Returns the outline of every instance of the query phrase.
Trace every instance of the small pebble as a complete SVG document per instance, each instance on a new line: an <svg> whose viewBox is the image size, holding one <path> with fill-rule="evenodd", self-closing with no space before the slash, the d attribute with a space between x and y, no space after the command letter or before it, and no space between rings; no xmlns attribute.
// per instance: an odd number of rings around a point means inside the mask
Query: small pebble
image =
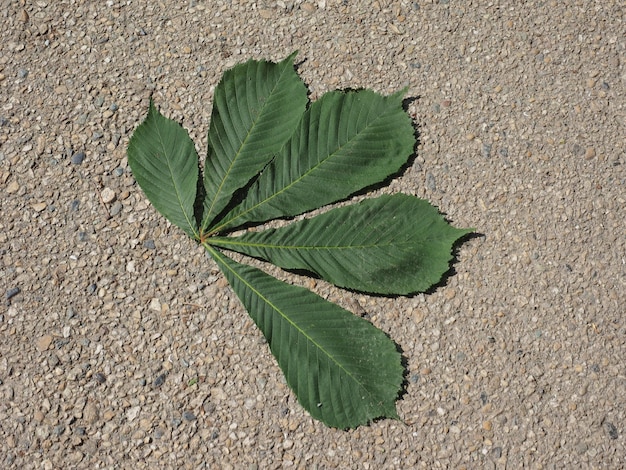
<svg viewBox="0 0 626 470"><path fill-rule="evenodd" d="M7 187L6 190L7 193L10 194L17 192L20 188L19 183L16 181L14 180L10 182Z"/></svg>
<svg viewBox="0 0 626 470"><path fill-rule="evenodd" d="M607 433L610 438L614 440L618 439L619 436L618 431L614 424L610 422L605 422L604 426Z"/></svg>
<svg viewBox="0 0 626 470"><path fill-rule="evenodd" d="M87 289L89 294L95 294L97 290L97 286L94 282L93 284L89 285L88 289Z"/></svg>
<svg viewBox="0 0 626 470"><path fill-rule="evenodd" d="M76 152L78 153L74 153L71 158L71 163L76 165L80 165L83 161L85 157L85 153L83 152Z"/></svg>
<svg viewBox="0 0 626 470"><path fill-rule="evenodd" d="M28 70L24 69L19 69L18 72L18 78L21 79L25 79L28 75Z"/></svg>
<svg viewBox="0 0 626 470"><path fill-rule="evenodd" d="M150 239L149 240L145 240L143 243L143 246L148 249L153 250L156 248L154 241L155 240Z"/></svg>
<svg viewBox="0 0 626 470"><path fill-rule="evenodd" d="M174 428L175 428L179 427L182 423L182 420L178 418L172 418L171 423Z"/></svg>
<svg viewBox="0 0 626 470"><path fill-rule="evenodd" d="M93 377L98 383L103 384L106 382L106 377L103 373L99 372L96 372Z"/></svg>
<svg viewBox="0 0 626 470"><path fill-rule="evenodd" d="M36 212L41 212L45 209L47 205L45 202L40 202L42 203L36 203L31 206Z"/></svg>
<svg viewBox="0 0 626 470"><path fill-rule="evenodd" d="M484 143L482 146L482 156L487 159L491 157L491 152L492 146L493 145Z"/></svg>
<svg viewBox="0 0 626 470"><path fill-rule="evenodd" d="M153 385L154 388L157 388L163 385L165 381L166 377L166 374L164 373L162 374L161 374L154 380Z"/></svg>
<svg viewBox="0 0 626 470"><path fill-rule="evenodd" d="M37 344L36 345L39 351L43 352L44 351L48 349L52 343L53 339L53 335L45 335L43 336L37 340Z"/></svg>
<svg viewBox="0 0 626 470"><path fill-rule="evenodd" d="M101 193L101 197L104 203L108 204L114 201L116 197L115 193L112 189L107 187L103 189Z"/></svg>
<svg viewBox="0 0 626 470"><path fill-rule="evenodd" d="M6 299L9 300L21 292L20 288L18 287L15 287L8 289L6 293Z"/></svg>
<svg viewBox="0 0 626 470"><path fill-rule="evenodd" d="M117 215L121 212L123 207L121 203L122 202L116 201L111 208L110 212L112 216L116 216Z"/></svg>
<svg viewBox="0 0 626 470"><path fill-rule="evenodd" d="M435 178L432 173L428 172L426 175L426 187L431 191L436 191L436 185Z"/></svg>
<svg viewBox="0 0 626 470"><path fill-rule="evenodd" d="M184 411L183 414L183 418L187 421L192 421L196 420L196 418L195 414L191 411Z"/></svg>

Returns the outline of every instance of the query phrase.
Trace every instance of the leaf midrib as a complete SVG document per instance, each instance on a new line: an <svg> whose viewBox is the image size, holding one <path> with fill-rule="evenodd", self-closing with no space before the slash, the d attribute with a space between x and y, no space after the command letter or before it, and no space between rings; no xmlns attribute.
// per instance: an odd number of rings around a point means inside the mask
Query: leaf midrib
<svg viewBox="0 0 626 470"><path fill-rule="evenodd" d="M247 247L263 249L286 250L297 250L310 251L325 250L332 251L337 250L366 249L392 247L401 247L410 246L414 245L413 241L398 242L398 243L389 242L378 244L341 245L278 245L263 243L253 243L237 240L230 237L214 237L213 240L218 242L222 245Z"/></svg>
<svg viewBox="0 0 626 470"><path fill-rule="evenodd" d="M196 239L199 235L194 224L192 224L182 200L181 196L174 174L170 160L169 153L166 148L164 142L164 137L161 132L161 130L158 125L156 129L159 139L159 144L166 161L168 169L174 188L178 202L181 208L188 225Z"/></svg>

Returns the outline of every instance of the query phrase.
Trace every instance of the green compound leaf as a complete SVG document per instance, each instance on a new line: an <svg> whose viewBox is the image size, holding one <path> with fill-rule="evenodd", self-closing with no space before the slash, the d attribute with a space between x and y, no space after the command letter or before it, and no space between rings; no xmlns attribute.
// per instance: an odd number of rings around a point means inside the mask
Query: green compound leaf
<svg viewBox="0 0 626 470"><path fill-rule="evenodd" d="M229 203L236 191L244 187L268 162L280 149L292 134L305 110L307 99L307 89L294 70L293 62L296 52L279 63L251 60L226 71L215 91L211 121L208 135L209 147L204 174L204 188L206 193L202 226L203 232Z"/></svg>
<svg viewBox="0 0 626 470"><path fill-rule="evenodd" d="M180 228L192 238L198 238L198 228L194 213L194 206L198 176L198 157L193 143L186 130L174 121L164 117L155 107L151 99L148 115L141 125L136 129L130 140L127 151L128 161L135 179L149 200L160 213L173 224Z"/></svg>
<svg viewBox="0 0 626 470"><path fill-rule="evenodd" d="M341 287L378 294L407 294L427 290L448 268L452 244L469 230L452 228L428 202L406 195L385 196L332 210L281 228L234 237L221 236L239 227L300 214L334 203L385 179L404 165L416 146L411 121L402 108L403 91L386 97L369 90L328 93L307 108L306 88L292 67L295 53L278 63L251 60L226 72L215 91L204 176L199 173L197 151L184 128L159 114L151 100L147 118L135 131L128 145L128 161L136 180L156 209L175 225L200 242L212 256L263 333L298 400L313 417L332 427L352 428L379 417L397 418L395 406L404 371L394 342L368 322L302 288L286 284L257 269L233 261L219 250L228 249L269 261L281 267L308 271Z"/></svg>
<svg viewBox="0 0 626 470"><path fill-rule="evenodd" d="M416 197L403 194L395 194L365 200L357 204L334 209L310 219L306 219L281 228L247 233L238 237L212 237L209 243L265 260L286 269L305 269L338 286L366 292L385 294L408 294L426 290L439 280L448 269L451 257L451 247L455 240L472 231L454 228L447 223L434 207L427 202Z"/></svg>
<svg viewBox="0 0 626 470"><path fill-rule="evenodd" d="M237 263L210 246L205 246L225 275L233 289L265 336L289 385L294 391L301 405L315 418L330 426L338 428L353 428L379 417L397 418L395 404L403 379L401 357L394 344L386 335L368 322L303 288L287 284L253 267Z"/></svg>
<svg viewBox="0 0 626 470"><path fill-rule="evenodd" d="M391 174L399 170L413 152L415 140L410 119L402 107L402 98L404 91L386 97L369 90L346 92L329 92L312 104L303 116L299 126L291 138L250 188L246 198L216 225L215 231L221 231L252 222L262 222L275 218L297 215L340 200L368 186L379 182Z"/></svg>

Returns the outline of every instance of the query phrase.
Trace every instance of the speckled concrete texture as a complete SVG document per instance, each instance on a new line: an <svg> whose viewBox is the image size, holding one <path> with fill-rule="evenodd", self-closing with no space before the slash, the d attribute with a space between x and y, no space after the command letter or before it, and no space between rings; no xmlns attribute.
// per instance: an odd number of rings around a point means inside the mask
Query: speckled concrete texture
<svg viewBox="0 0 626 470"><path fill-rule="evenodd" d="M489 468L625 468L626 328L623 321L626 301L626 8L622 1L404 1L298 0L270 1L0 0L0 337L0 467L9 469L114 468L330 469ZM278 275L367 316L398 343L408 361L407 388L397 405L402 421L382 420L351 431L329 429L307 416L290 392L263 339L213 263L198 246L154 211L132 178L124 153L130 136L146 114L150 94L164 114L183 123L204 156L213 90L225 69L250 58L281 59L297 48L298 70L315 99L330 89L367 87L387 94L407 86L420 143L411 167L382 191L411 193L430 200L457 227L476 227L478 235L460 244L450 277L430 293L406 298L382 298L352 293L282 272Z"/></svg>

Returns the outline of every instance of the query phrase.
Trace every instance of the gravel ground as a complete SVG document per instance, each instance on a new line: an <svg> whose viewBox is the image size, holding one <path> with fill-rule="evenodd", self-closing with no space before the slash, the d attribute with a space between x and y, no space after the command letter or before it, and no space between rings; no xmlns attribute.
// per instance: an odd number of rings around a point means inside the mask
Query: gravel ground
<svg viewBox="0 0 626 470"><path fill-rule="evenodd" d="M626 286L626 101L626 10L622 0L516 2L293 0L138 1L0 0L0 256L0 467L5 468L366 468L623 468L626 464L626 328L623 322ZM330 89L368 87L387 94L408 85L409 109L421 134L418 155L410 169L384 191L412 193L431 200L458 227L476 227L479 234L460 246L452 277L428 295L389 299L346 293L318 282L313 289L353 310L362 309L402 347L408 363L408 387L397 405L402 421L384 420L348 432L327 428L311 419L299 406L257 330L215 266L196 245L154 211L132 179L124 153L130 135L146 114L150 93L163 113L184 123L204 155L213 91L224 70L251 57L279 60L297 48L300 73L315 98Z"/></svg>

